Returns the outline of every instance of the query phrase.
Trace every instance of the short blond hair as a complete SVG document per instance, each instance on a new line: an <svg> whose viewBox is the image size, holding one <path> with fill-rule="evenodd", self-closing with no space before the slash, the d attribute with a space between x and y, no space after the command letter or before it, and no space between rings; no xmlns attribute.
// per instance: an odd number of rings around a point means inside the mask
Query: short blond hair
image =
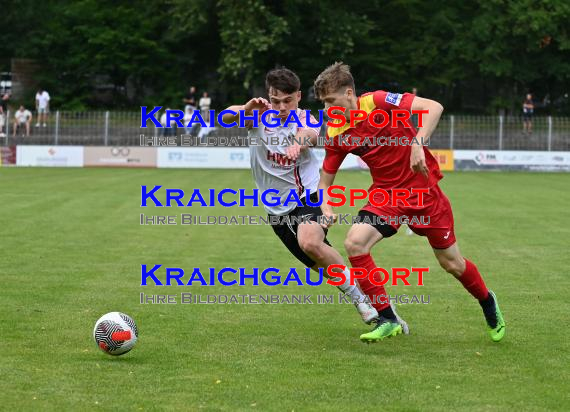
<svg viewBox="0 0 570 412"><path fill-rule="evenodd" d="M320 73L314 83L314 88L315 96L319 99L321 99L329 93L334 92L342 88L348 88L355 89L354 79L350 71L350 66L341 62L335 62Z"/></svg>

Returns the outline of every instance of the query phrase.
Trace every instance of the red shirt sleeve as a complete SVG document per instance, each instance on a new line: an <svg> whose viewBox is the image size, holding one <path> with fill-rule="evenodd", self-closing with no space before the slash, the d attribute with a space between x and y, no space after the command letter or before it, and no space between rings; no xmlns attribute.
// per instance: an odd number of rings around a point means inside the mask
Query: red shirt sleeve
<svg viewBox="0 0 570 412"><path fill-rule="evenodd" d="M327 173L332 174L336 174L342 163L347 155L347 152L344 151L339 147L335 145L326 145L325 148L325 157L323 163L322 169Z"/></svg>
<svg viewBox="0 0 570 412"><path fill-rule="evenodd" d="M389 112L395 109L401 109L411 111L412 103L416 95L409 93L392 93L380 90L373 92L373 97L376 108Z"/></svg>

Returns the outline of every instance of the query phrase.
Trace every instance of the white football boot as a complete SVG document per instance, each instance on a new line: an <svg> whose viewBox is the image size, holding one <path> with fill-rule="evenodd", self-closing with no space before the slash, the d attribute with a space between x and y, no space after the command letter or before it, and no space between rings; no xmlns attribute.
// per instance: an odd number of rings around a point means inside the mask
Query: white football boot
<svg viewBox="0 0 570 412"><path fill-rule="evenodd" d="M373 320L378 317L378 313L376 309L368 302L355 302L355 306L361 317L364 323L371 324Z"/></svg>

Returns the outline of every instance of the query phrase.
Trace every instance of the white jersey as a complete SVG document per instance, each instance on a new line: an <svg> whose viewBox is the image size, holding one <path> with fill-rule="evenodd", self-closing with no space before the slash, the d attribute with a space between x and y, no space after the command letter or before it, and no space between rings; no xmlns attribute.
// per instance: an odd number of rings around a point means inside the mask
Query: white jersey
<svg viewBox="0 0 570 412"><path fill-rule="evenodd" d="M281 200L279 206L270 206L264 205L266 211L273 215L285 215L292 211L297 206L296 202L291 202L286 206L282 205L293 189L300 198L304 198L307 190L311 193L317 191L320 176L319 171L320 165L315 155L311 149L302 152L296 162L287 159L286 155L287 142L296 135L298 127L295 123L290 122L288 126L266 127L260 122L260 127L249 130L248 135L250 139L250 160L253 176L260 193L269 189L279 190L279 195L268 195L267 200L274 196L279 196ZM297 114L302 124L306 125L304 110L297 109ZM272 137L279 141L273 144L269 141ZM320 133L320 127L310 129ZM252 144L252 137L256 138L256 145ZM312 124L317 122L311 117Z"/></svg>

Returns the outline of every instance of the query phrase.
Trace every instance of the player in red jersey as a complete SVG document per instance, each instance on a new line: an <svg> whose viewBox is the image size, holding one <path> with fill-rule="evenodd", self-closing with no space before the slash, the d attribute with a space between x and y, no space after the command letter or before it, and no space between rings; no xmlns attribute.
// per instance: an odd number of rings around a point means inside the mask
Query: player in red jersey
<svg viewBox="0 0 570 412"><path fill-rule="evenodd" d="M333 144L327 143L319 187L323 194L322 210L325 216L336 219L327 193L344 158L350 153L358 156L368 165L373 181L369 191L377 188L386 190L391 198L387 205L382 195L375 196L359 211L360 223L352 226L347 235L345 245L352 266L364 268L369 272L377 267L370 254L372 247L384 238L388 238L396 233L400 225L396 220L401 217L429 216L429 222L421 225L408 224L416 234L427 238L441 267L459 280L466 290L478 300L481 305L492 341L500 341L505 333L505 323L494 292L488 290L475 264L462 256L456 242L452 210L449 200L437 184L443 178L436 160L422 143L427 144L439 121L443 108L438 102L406 93L402 94L377 91L356 96L354 81L348 65L335 63L320 74L314 84L316 96L325 104L325 111L331 109L330 116L345 124L341 127L329 126L327 130L327 140ZM402 333L389 303L374 303L380 315L374 331L361 335L361 341L374 342ZM373 284L367 279L359 279L361 290L370 297L387 294L384 287ZM427 193L420 199L418 194L393 202L393 189L414 189L426 189ZM417 130L396 111L401 110L409 111L424 111ZM349 124L350 111L358 110L363 119ZM392 124L395 117L403 119ZM387 217L380 222L378 216Z"/></svg>

